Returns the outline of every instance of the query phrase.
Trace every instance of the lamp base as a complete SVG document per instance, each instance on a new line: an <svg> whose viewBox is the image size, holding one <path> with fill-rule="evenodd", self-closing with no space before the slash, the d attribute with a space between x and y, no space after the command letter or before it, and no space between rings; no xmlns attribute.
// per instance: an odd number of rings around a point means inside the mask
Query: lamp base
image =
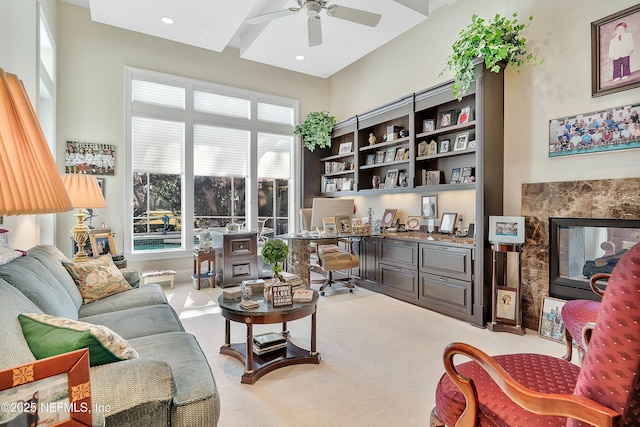
<svg viewBox="0 0 640 427"><path fill-rule="evenodd" d="M80 211L75 215L79 222L71 229L71 233L74 240L77 246L77 250L76 254L72 260L73 262L85 261L89 259L87 255L84 250L84 246L89 236L90 229L85 225L83 221L85 214Z"/></svg>

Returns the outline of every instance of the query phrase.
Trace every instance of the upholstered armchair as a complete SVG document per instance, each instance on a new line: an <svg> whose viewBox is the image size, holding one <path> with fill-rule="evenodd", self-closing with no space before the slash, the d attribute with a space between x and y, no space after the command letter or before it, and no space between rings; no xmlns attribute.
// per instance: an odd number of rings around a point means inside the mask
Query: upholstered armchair
<svg viewBox="0 0 640 427"><path fill-rule="evenodd" d="M565 326L566 354L562 358L571 362L573 349L573 340L577 345L579 356L579 360L582 361L587 347L592 327L595 323L597 314L601 304L600 301L579 299L568 301L563 307L561 313ZM604 296L604 291L598 287L597 282L603 279L609 279L612 274L606 273L596 273L590 279L590 286L594 293L600 297Z"/></svg>
<svg viewBox="0 0 640 427"><path fill-rule="evenodd" d="M612 273L599 309L595 326L581 367L559 358L536 354L511 354L492 357L478 349L463 343L451 343L444 351L445 374L439 381L436 392L436 406L432 412L431 422L432 426L582 426L639 426L640 415L640 243L628 251L620 260ZM472 360L455 366L452 358L459 354Z"/></svg>

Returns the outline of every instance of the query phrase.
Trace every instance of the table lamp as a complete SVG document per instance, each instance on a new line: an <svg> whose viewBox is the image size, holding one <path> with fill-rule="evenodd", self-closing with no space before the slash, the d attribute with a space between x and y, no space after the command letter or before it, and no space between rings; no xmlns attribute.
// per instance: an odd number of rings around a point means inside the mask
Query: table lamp
<svg viewBox="0 0 640 427"><path fill-rule="evenodd" d="M55 162L22 82L13 74L6 73L0 67L0 216L11 215L41 214L63 212L71 210L72 204L62 182Z"/></svg>
<svg viewBox="0 0 640 427"><path fill-rule="evenodd" d="M71 229L71 233L77 245L77 251L73 261L82 261L87 259L87 255L84 251L84 245L88 238L90 230L88 226L84 224L84 218L86 215L81 209L105 208L106 204L99 185L95 177L91 175L81 174L64 174L62 179L71 201L73 207L79 209L75 215L77 219L77 224Z"/></svg>

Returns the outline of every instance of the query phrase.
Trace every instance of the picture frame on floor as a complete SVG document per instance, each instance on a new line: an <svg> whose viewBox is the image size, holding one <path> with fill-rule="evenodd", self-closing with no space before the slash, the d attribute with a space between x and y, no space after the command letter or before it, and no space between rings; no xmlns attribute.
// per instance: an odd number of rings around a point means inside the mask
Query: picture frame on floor
<svg viewBox="0 0 640 427"><path fill-rule="evenodd" d="M538 332L540 337L563 343L565 342L565 325L561 315L562 308L566 302L566 300L544 296L542 300L540 315L539 328Z"/></svg>

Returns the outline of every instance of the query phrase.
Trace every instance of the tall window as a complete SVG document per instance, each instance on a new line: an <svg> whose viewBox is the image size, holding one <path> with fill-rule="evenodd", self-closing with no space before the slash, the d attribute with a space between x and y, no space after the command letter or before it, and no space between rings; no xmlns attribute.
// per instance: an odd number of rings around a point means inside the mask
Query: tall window
<svg viewBox="0 0 640 427"><path fill-rule="evenodd" d="M253 230L258 230L260 224L266 231L278 234L288 232L294 206L293 158L297 155L293 142L294 119L297 115L297 101L131 68L127 68L128 172L131 179L128 191L133 202L127 218L130 225L125 241L127 251L133 253L190 250L201 227L222 228L232 221Z"/></svg>

